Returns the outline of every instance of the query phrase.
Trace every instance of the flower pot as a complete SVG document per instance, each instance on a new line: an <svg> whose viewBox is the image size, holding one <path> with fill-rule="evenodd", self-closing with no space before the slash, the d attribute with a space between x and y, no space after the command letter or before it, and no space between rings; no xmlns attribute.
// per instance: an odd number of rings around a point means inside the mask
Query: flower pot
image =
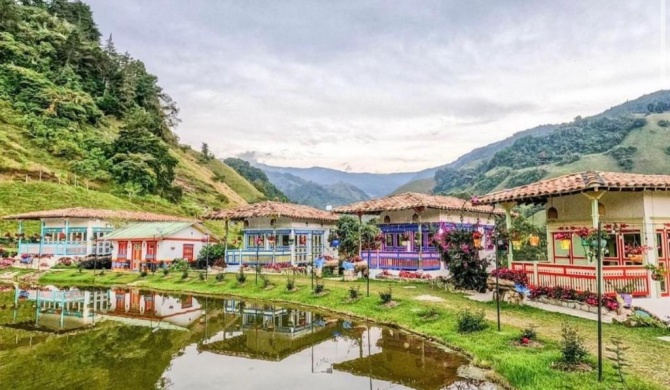
<svg viewBox="0 0 670 390"><path fill-rule="evenodd" d="M638 254L632 254L628 256L629 261L637 263L641 263L642 261L642 255Z"/></svg>
<svg viewBox="0 0 670 390"><path fill-rule="evenodd" d="M661 275L657 274L655 274L655 273L651 275L651 279L655 281L661 281L662 277Z"/></svg>
<svg viewBox="0 0 670 390"><path fill-rule="evenodd" d="M632 306L632 302L633 298L631 294L623 293L620 294L624 302L624 308L629 308Z"/></svg>
<svg viewBox="0 0 670 390"><path fill-rule="evenodd" d="M539 246L540 238L539 236L535 235L531 235L529 238L529 242L530 246L536 247Z"/></svg>
<svg viewBox="0 0 670 390"><path fill-rule="evenodd" d="M521 240L517 239L515 239L511 241L512 243L513 249L518 250L521 248Z"/></svg>
<svg viewBox="0 0 670 390"><path fill-rule="evenodd" d="M481 239L479 238L474 238L476 239L473 239L475 249L476 248L480 248L481 246Z"/></svg>
<svg viewBox="0 0 670 390"><path fill-rule="evenodd" d="M571 240L567 239L564 239L560 240L560 248L563 250L569 250L570 248Z"/></svg>

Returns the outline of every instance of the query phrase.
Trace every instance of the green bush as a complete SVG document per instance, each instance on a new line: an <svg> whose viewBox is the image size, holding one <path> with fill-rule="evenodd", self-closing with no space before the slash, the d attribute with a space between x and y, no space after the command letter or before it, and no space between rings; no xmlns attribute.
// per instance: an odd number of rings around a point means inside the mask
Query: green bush
<svg viewBox="0 0 670 390"><path fill-rule="evenodd" d="M286 283L286 289L289 291L293 291L295 288L296 287L295 282L295 278L293 277L288 277Z"/></svg>
<svg viewBox="0 0 670 390"><path fill-rule="evenodd" d="M587 355L587 351L580 336L577 331L568 324L564 323L562 329L561 354L560 364L561 363L569 368L583 363Z"/></svg>
<svg viewBox="0 0 670 390"><path fill-rule="evenodd" d="M392 301L392 291L390 287L389 287L387 291L385 291L379 292L379 296L382 304L386 304Z"/></svg>
<svg viewBox="0 0 670 390"><path fill-rule="evenodd" d="M239 272L236 276L236 279L239 284L241 284L245 283L247 278L242 267L240 267L240 271Z"/></svg>
<svg viewBox="0 0 670 390"><path fill-rule="evenodd" d="M182 274L181 279L183 280L187 279L189 275L188 270L184 270Z"/></svg>
<svg viewBox="0 0 670 390"><path fill-rule="evenodd" d="M225 273L221 272L222 273L218 273L215 278L217 282L221 282L224 281L225 275Z"/></svg>
<svg viewBox="0 0 670 390"><path fill-rule="evenodd" d="M358 287L351 286L348 291L349 293L349 298L353 300L358 299L360 296L360 287L356 286Z"/></svg>
<svg viewBox="0 0 670 390"><path fill-rule="evenodd" d="M262 283L263 288L267 288L273 285L271 281L267 276L263 275L261 275Z"/></svg>
<svg viewBox="0 0 670 390"><path fill-rule="evenodd" d="M199 278L202 282L203 281L207 278L205 278L205 274L203 272L199 272Z"/></svg>
<svg viewBox="0 0 670 390"><path fill-rule="evenodd" d="M325 286L323 283L319 283L317 282L314 288L314 293L319 294L325 291Z"/></svg>
<svg viewBox="0 0 670 390"><path fill-rule="evenodd" d="M148 274L146 270L142 270L144 271L141 271L140 276L143 278L147 276Z"/></svg>
<svg viewBox="0 0 670 390"><path fill-rule="evenodd" d="M467 309L458 313L457 318L457 329L459 333L471 333L480 331L484 330L489 326L485 319L484 311L482 310L473 313Z"/></svg>
<svg viewBox="0 0 670 390"><path fill-rule="evenodd" d="M167 268L164 268L162 271L164 276L167 276L170 272L171 271Z"/></svg>

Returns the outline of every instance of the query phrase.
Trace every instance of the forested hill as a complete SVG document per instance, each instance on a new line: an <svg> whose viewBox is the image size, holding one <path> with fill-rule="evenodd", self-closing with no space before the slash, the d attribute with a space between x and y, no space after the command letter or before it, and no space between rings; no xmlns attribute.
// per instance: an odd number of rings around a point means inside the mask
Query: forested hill
<svg viewBox="0 0 670 390"><path fill-rule="evenodd" d="M232 168L243 177L253 184L260 192L262 192L267 199L285 202L289 200L284 193L281 192L275 185L271 183L266 174L261 169L254 167L247 161L237 158L226 158L223 162Z"/></svg>
<svg viewBox="0 0 670 390"><path fill-rule="evenodd" d="M574 121L558 125L543 126L514 137L510 142L494 144L481 149L472 154L435 172L435 193L459 193L482 194L493 190L523 185L547 177L591 169L645 173L667 173L670 169L670 112L670 91L659 91L609 109L603 113L587 118L577 117Z"/></svg>
<svg viewBox="0 0 670 390"><path fill-rule="evenodd" d="M152 209L157 204L176 213L200 214L207 207L223 207L264 199L263 194L231 168L209 154L196 151L179 143L174 130L179 121L177 104L159 85L157 77L148 71L142 61L115 47L111 36L101 43L101 36L89 7L80 1L0 0L0 149L0 186L10 180L33 181L48 181L64 185L74 185L115 196ZM34 207L19 200L11 205L0 205L0 212L10 212ZM81 199L67 199L67 206L77 206ZM57 194L46 195L58 199Z"/></svg>

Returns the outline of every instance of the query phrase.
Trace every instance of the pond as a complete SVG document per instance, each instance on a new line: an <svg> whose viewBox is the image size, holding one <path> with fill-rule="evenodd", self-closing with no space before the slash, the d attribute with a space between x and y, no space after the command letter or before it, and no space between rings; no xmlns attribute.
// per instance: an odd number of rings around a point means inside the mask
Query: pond
<svg viewBox="0 0 670 390"><path fill-rule="evenodd" d="M428 389L494 389L494 385L462 377L469 360L420 338L393 329L355 321L328 313L313 312L300 308L254 301L209 298L189 295L177 296L137 289L45 291L5 289L0 295L0 388L23 389L212 389L219 388L252 389Z"/></svg>

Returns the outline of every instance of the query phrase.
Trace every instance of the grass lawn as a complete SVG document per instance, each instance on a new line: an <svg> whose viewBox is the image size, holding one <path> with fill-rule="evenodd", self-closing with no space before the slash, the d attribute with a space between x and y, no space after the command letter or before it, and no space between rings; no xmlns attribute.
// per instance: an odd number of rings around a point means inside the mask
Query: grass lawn
<svg viewBox="0 0 670 390"><path fill-rule="evenodd" d="M274 275L268 276L278 287L263 291L260 281L256 286L253 273L248 273L246 285L239 286L233 274L226 274L224 282L216 282L212 274L207 281L201 281L195 271L184 281L178 273L150 275L142 279L138 273L119 273L107 271L103 276L93 276L91 271L66 270L44 274L40 281L47 284L111 286L124 284L167 291L235 296L308 305L373 320L380 323L397 326L429 337L468 354L478 366L491 368L515 389L609 389L624 388L617 381L611 362L605 358L605 383L597 383L596 371L581 373L566 373L550 368L551 364L559 358L561 327L565 321L578 330L591 354L590 361L595 364L596 344L596 322L548 312L525 306L503 305L501 319L503 324L501 332L497 332L495 324L496 313L495 304L470 301L462 294L432 288L426 284L370 281L370 298L365 297L366 286L364 281L350 282L326 280L325 285L330 294L320 297L312 295L310 277L297 276L298 291L290 292L285 290L286 276ZM630 366L624 371L628 374L625 389L670 389L670 343L661 341L655 337L670 334L666 329L632 329L621 326L604 324L604 342L611 346L610 337L620 337L629 348L626 353ZM456 314L463 309L484 310L490 325L488 329L478 333L460 335L456 330ZM534 324L543 347L536 348L517 347L512 344L523 328ZM380 306L378 293L386 290L392 286L393 299L400 304L394 308ZM347 302L348 291L351 286L358 286L364 298L352 303ZM442 302L419 301L415 297L429 295L442 298ZM430 309L437 311L437 317L426 320L421 315Z"/></svg>

